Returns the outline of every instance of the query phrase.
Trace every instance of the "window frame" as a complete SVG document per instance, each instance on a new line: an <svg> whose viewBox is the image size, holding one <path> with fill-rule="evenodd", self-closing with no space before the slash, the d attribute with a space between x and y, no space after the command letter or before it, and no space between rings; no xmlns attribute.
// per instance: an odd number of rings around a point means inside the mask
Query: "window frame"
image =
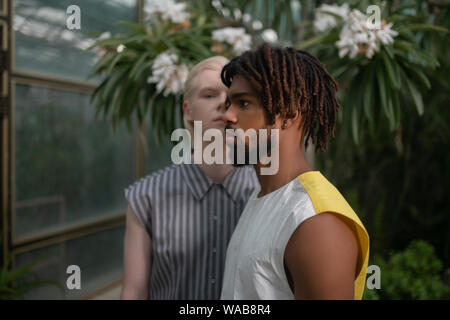
<svg viewBox="0 0 450 320"><path fill-rule="evenodd" d="M1 9L0 12L0 16L7 16L8 10L8 2L10 1L6 0L0 0L1 3L2 1L3 7L2 11Z"/></svg>

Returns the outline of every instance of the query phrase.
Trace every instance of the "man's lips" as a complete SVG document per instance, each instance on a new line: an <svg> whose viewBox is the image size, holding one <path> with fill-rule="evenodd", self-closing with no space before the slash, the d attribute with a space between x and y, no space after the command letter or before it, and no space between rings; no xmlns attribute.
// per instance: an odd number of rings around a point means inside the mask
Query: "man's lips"
<svg viewBox="0 0 450 320"><path fill-rule="evenodd" d="M218 117L213 120L215 122L220 122L224 123L224 121L222 117Z"/></svg>

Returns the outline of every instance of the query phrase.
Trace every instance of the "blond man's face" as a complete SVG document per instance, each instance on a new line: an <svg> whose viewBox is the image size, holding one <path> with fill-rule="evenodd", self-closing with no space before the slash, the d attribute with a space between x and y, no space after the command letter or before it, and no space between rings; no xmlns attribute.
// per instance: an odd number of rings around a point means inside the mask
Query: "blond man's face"
<svg viewBox="0 0 450 320"><path fill-rule="evenodd" d="M185 118L189 121L202 121L202 131L212 128L216 128L223 131L225 127L225 123L222 117L225 111L225 104L227 93L227 87L222 82L220 76L221 68L215 69L206 69L199 72L193 80L191 96L185 102L187 105L188 111L185 110Z"/></svg>

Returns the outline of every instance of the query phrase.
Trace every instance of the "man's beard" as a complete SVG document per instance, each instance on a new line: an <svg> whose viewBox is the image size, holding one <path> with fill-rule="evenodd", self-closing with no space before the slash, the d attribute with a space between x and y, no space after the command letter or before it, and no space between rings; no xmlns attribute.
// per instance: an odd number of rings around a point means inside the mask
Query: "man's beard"
<svg viewBox="0 0 450 320"><path fill-rule="evenodd" d="M233 159L232 165L235 167L242 167L255 164L250 161L252 159L251 154L252 152L256 152L256 163L259 163L261 158L260 153L261 146L259 142L259 136L257 136L256 143L256 149L250 150L248 145L243 141L239 141L238 142L239 138L235 136L233 143L227 143L227 148L233 148ZM267 134L265 150L262 150L264 155L270 156L272 148L271 140L271 136ZM242 164L242 159L239 159L241 163L238 163L238 155L237 153L239 148L238 147L239 142L244 144L244 160ZM232 129L228 123L224 129ZM262 128L264 129L270 132L269 129Z"/></svg>

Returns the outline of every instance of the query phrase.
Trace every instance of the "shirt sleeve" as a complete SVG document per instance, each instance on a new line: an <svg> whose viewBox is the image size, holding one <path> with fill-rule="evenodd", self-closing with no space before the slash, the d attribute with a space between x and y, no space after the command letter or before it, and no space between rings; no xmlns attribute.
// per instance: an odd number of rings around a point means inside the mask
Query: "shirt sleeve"
<svg viewBox="0 0 450 320"><path fill-rule="evenodd" d="M151 206L149 188L148 190L149 180L144 178L132 184L124 189L125 197L128 203L140 221L147 231L151 239L152 239Z"/></svg>

